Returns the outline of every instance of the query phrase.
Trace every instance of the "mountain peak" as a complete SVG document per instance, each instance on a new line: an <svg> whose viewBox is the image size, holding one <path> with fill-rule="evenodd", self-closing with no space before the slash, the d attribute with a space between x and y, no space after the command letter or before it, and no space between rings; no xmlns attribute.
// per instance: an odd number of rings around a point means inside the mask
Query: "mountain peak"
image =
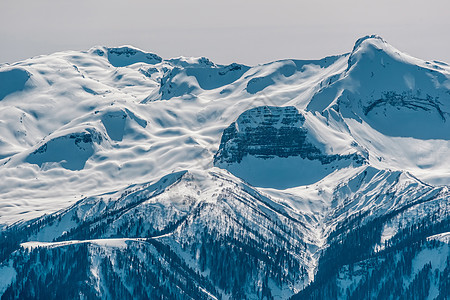
<svg viewBox="0 0 450 300"><path fill-rule="evenodd" d="M396 49L376 34L359 38L348 58L347 67L336 80L331 81L314 96L308 105L308 109L322 111L328 108L337 108L343 117L363 120L373 128L387 136L400 137L411 137L425 140L434 139L449 140L447 119L449 115L448 93L448 72L440 66L411 56Z"/></svg>
<svg viewBox="0 0 450 300"><path fill-rule="evenodd" d="M354 65L358 62L365 60L371 61L378 60L375 58L379 57L378 52L383 53L389 56L393 57L393 53L399 54L399 51L386 42L384 39L377 35L367 35L367 36L360 38L356 41L352 51L349 56L348 61L348 70Z"/></svg>
<svg viewBox="0 0 450 300"><path fill-rule="evenodd" d="M131 46L93 48L87 51L63 51L0 67L0 298L67 299L83 298L188 299L310 299L360 299L374 294L382 298L444 298L448 295L449 245L442 242L450 233L450 66L416 59L399 51L378 36L359 38L351 53L319 60L285 60L254 66L216 64L204 57L180 57L166 59Z"/></svg>
<svg viewBox="0 0 450 300"><path fill-rule="evenodd" d="M352 53L356 52L359 48L361 48L363 44L370 44L374 45L380 43L380 42L383 43L387 44L385 40L381 37L375 34L373 35L367 35L358 39L355 43L355 44L353 48Z"/></svg>

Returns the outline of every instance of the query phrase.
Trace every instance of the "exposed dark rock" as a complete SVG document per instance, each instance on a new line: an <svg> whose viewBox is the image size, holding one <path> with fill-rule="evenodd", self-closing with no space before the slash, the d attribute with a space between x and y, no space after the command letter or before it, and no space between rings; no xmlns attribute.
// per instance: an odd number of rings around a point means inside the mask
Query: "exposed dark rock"
<svg viewBox="0 0 450 300"><path fill-rule="evenodd" d="M429 95L421 96L420 93L414 94L410 92L397 93L392 91L383 93L382 97L368 104L368 106L364 107L364 114L366 115L370 113L374 108L387 106L388 105L399 108L403 107L415 110L421 110L428 111L435 110L439 114L443 121L447 120L440 106L440 102L436 99L439 97L433 97Z"/></svg>
<svg viewBox="0 0 450 300"><path fill-rule="evenodd" d="M239 118L224 130L219 149L215 156L214 161L215 165L225 163L229 164L236 163L240 163L245 156L248 155L266 159L276 157L286 158L293 156L298 156L304 159L314 160L318 160L323 164L328 164L334 161L344 159L350 159L362 164L364 160L362 157L356 154L346 155L329 155L325 154L308 140L307 136L308 132L303 126L305 118L295 107L275 107L263 106L248 110L239 116Z"/></svg>
<svg viewBox="0 0 450 300"><path fill-rule="evenodd" d="M123 47L113 48L107 48L108 54L108 59L111 64L115 67L125 67L132 64L140 62L150 64L156 64L161 62L162 58L155 54L151 53L147 53L140 50L124 46ZM98 50L96 53L99 54Z"/></svg>

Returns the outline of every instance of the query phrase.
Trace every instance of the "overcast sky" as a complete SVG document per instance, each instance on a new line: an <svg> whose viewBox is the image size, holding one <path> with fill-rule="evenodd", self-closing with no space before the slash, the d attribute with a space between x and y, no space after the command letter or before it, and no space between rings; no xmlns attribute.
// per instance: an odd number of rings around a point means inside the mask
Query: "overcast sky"
<svg viewBox="0 0 450 300"><path fill-rule="evenodd" d="M286 58L309 59L350 52L357 38L369 34L377 34L402 51L424 59L450 62L450 0L417 0L339 0L316 1L258 0L123 0L119 1L113 0L0 0L0 62L13 62L33 56L65 50L85 50L97 45L116 46L128 44L159 55L165 58L180 56L205 56L217 63L239 62L251 65Z"/></svg>

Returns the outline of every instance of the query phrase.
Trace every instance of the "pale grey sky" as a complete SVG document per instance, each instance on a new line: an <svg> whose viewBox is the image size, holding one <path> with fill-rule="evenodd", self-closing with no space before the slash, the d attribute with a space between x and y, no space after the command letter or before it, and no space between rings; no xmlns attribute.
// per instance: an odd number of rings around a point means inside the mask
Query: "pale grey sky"
<svg viewBox="0 0 450 300"><path fill-rule="evenodd" d="M167 58L177 56L205 56L217 63L239 62L251 65L286 58L309 59L344 53L351 50L356 39L367 34L378 34L398 49L420 58L450 62L450 0L418 0L327 0L305 1L271 0L190 0L69 0L0 0L0 62L13 62L33 56L65 50L85 50L95 45L116 46L129 44Z"/></svg>

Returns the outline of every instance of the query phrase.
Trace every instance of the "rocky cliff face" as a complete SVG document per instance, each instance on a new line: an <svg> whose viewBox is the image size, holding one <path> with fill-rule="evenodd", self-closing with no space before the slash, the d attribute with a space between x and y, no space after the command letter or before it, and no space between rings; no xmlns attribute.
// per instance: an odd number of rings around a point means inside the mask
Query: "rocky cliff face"
<svg viewBox="0 0 450 300"><path fill-rule="evenodd" d="M181 57L168 60L132 47L108 48L98 46L88 51L72 51L37 57L12 65L0 64L0 299L290 299L447 299L450 294L450 84L450 66L444 63L422 61L403 54L374 35L359 40L351 53L315 61L284 60L251 67L235 64L217 65L207 59Z"/></svg>
<svg viewBox="0 0 450 300"><path fill-rule="evenodd" d="M293 106L280 107L263 106L248 110L239 116L237 120L224 130L219 149L215 156L214 161L216 165L240 163L245 156L253 156L260 158L267 159L277 157L283 158L294 157L298 157L310 160L317 160L324 164L328 164L337 160L352 160L359 164L363 164L364 158L357 154L347 155L328 155L324 153L311 142L307 139L308 131L303 125L305 121L305 117Z"/></svg>

